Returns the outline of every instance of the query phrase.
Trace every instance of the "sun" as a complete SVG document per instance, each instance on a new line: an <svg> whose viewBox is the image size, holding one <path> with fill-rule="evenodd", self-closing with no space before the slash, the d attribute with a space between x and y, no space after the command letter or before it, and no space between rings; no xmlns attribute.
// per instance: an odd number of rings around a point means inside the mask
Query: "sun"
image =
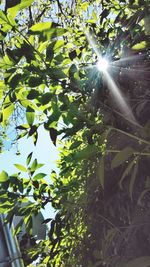
<svg viewBox="0 0 150 267"><path fill-rule="evenodd" d="M104 58L99 58L99 59L96 65L99 71L105 72L108 68L109 64L107 60Z"/></svg>

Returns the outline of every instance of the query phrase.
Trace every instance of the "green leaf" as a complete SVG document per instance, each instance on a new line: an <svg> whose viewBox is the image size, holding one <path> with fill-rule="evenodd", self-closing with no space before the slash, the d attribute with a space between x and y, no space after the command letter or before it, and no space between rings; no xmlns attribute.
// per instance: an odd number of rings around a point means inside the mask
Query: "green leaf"
<svg viewBox="0 0 150 267"><path fill-rule="evenodd" d="M127 262L124 267L149 267L150 265L150 257L148 256L143 256L145 257L140 257Z"/></svg>
<svg viewBox="0 0 150 267"><path fill-rule="evenodd" d="M28 106L26 112L26 118L29 125L32 125L34 121L35 116L35 112L33 108L32 110L32 108Z"/></svg>
<svg viewBox="0 0 150 267"><path fill-rule="evenodd" d="M30 169L31 171L35 171L37 168L38 162L37 164L37 159L35 159L32 163Z"/></svg>
<svg viewBox="0 0 150 267"><path fill-rule="evenodd" d="M31 99L37 99L39 96L39 92L37 90L33 89L31 89L27 97L27 99L33 100Z"/></svg>
<svg viewBox="0 0 150 267"><path fill-rule="evenodd" d="M66 29L62 28L51 28L48 30L43 32L43 36L48 40L61 36L66 32Z"/></svg>
<svg viewBox="0 0 150 267"><path fill-rule="evenodd" d="M81 4L81 9L84 11L86 11L89 5L89 3L85 2Z"/></svg>
<svg viewBox="0 0 150 267"><path fill-rule="evenodd" d="M117 167L126 162L128 158L130 158L133 154L135 151L134 149L130 147L127 147L125 148L116 154L116 155L113 159L111 163L111 167L112 169Z"/></svg>
<svg viewBox="0 0 150 267"><path fill-rule="evenodd" d="M18 11L22 10L23 9L27 8L35 1L33 0L22 0L18 2L20 2L20 3L16 5L13 5L10 9L9 7L8 12L12 17L13 18L17 15Z"/></svg>
<svg viewBox="0 0 150 267"><path fill-rule="evenodd" d="M72 143L69 149L71 150L75 149L81 145L82 143L82 141L76 141Z"/></svg>
<svg viewBox="0 0 150 267"><path fill-rule="evenodd" d="M147 42L145 41L143 41L137 44L132 47L133 50L139 50L137 51L145 49L147 46Z"/></svg>
<svg viewBox="0 0 150 267"><path fill-rule="evenodd" d="M104 174L104 157L101 157L97 170L97 174L100 181L100 184L104 190L104 177L105 179Z"/></svg>
<svg viewBox="0 0 150 267"><path fill-rule="evenodd" d="M3 24L1 25L6 24L8 23L8 20L6 16L2 10L0 10L0 24Z"/></svg>
<svg viewBox="0 0 150 267"><path fill-rule="evenodd" d="M23 165L19 164L14 164L15 167L20 170L24 172L28 171L27 170Z"/></svg>
<svg viewBox="0 0 150 267"><path fill-rule="evenodd" d="M32 152L27 156L26 163L28 165L29 165L32 157L33 152Z"/></svg>
<svg viewBox="0 0 150 267"><path fill-rule="evenodd" d="M56 40L58 41L54 41L49 44L46 50L46 60L47 60L51 61L54 55L54 51L56 52L60 50L60 48L62 48L64 44L64 41L62 40Z"/></svg>
<svg viewBox="0 0 150 267"><path fill-rule="evenodd" d="M49 131L50 137L54 145L56 146L57 134L58 134L57 129L53 128L50 128Z"/></svg>
<svg viewBox="0 0 150 267"><path fill-rule="evenodd" d="M43 82L41 77L31 76L28 81L28 82L29 87L36 87L43 83Z"/></svg>
<svg viewBox="0 0 150 267"><path fill-rule="evenodd" d="M7 173L4 171L3 170L0 174L0 183L6 182L9 178Z"/></svg>
<svg viewBox="0 0 150 267"><path fill-rule="evenodd" d="M51 28L52 24L52 22L40 22L38 23L37 23L30 28L31 31L34 32L41 32L47 30L49 30Z"/></svg>
<svg viewBox="0 0 150 267"><path fill-rule="evenodd" d="M48 92L44 94L43 94L40 100L40 102L43 104L41 105L46 105L47 104L51 101L53 94L49 92Z"/></svg>
<svg viewBox="0 0 150 267"><path fill-rule="evenodd" d="M47 175L43 173L39 173L33 177L33 179L34 181L39 180L45 177Z"/></svg>
<svg viewBox="0 0 150 267"><path fill-rule="evenodd" d="M80 151L76 153L75 152L74 158L77 160L87 159L93 156L96 156L99 151L100 153L100 149L94 145L88 145L87 147Z"/></svg>
<svg viewBox="0 0 150 267"><path fill-rule="evenodd" d="M5 108L3 108L2 113L3 117L3 121L6 121L10 116L13 112L14 110L14 104L12 104L10 105Z"/></svg>
<svg viewBox="0 0 150 267"><path fill-rule="evenodd" d="M138 169L138 162L136 162L134 166L130 181L129 188L129 194L132 201L133 190L133 187L135 182L136 176Z"/></svg>
<svg viewBox="0 0 150 267"><path fill-rule="evenodd" d="M61 69L57 68L49 68L48 73L50 77L50 78L55 79L57 80L66 78L67 76Z"/></svg>
<svg viewBox="0 0 150 267"><path fill-rule="evenodd" d="M21 74L16 74L11 78L10 83L10 87L13 89L15 89L18 85L22 76Z"/></svg>
<svg viewBox="0 0 150 267"><path fill-rule="evenodd" d="M7 212L7 211L6 207L2 208L4 207L0 207L0 214L3 214Z"/></svg>

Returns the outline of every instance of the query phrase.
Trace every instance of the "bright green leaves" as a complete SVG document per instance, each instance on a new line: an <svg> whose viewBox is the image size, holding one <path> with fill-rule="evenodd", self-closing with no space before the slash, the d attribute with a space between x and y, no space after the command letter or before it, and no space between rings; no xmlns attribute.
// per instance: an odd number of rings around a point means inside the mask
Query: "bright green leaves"
<svg viewBox="0 0 150 267"><path fill-rule="evenodd" d="M6 182L9 178L8 174L4 171L3 170L0 174L0 183Z"/></svg>
<svg viewBox="0 0 150 267"><path fill-rule="evenodd" d="M8 23L8 20L6 16L2 10L0 10L0 24L3 25Z"/></svg>
<svg viewBox="0 0 150 267"><path fill-rule="evenodd" d="M20 10L27 8L35 1L33 0L19 0L21 1L16 1L14 4L9 7L8 8L8 13L14 18Z"/></svg>
<svg viewBox="0 0 150 267"><path fill-rule="evenodd" d="M56 37L62 36L62 35L67 31L63 28L57 26L60 26L54 23L50 22L46 21L48 22L41 22L34 25L30 28L30 34L36 34L40 35L40 39L43 40L49 40Z"/></svg>
<svg viewBox="0 0 150 267"><path fill-rule="evenodd" d="M33 152L32 152L27 156L26 161L27 167L26 167L21 164L14 164L14 165L18 170L22 172L25 172L30 176L28 177L34 181L40 180L44 178L47 175L43 173L39 173L35 175L34 174L38 169L44 166L43 165L43 164L38 163L37 159L34 159L31 164L31 161ZM3 175L6 175L5 171L4 173L3 171ZM34 175L34 178L33 176Z"/></svg>
<svg viewBox="0 0 150 267"><path fill-rule="evenodd" d="M35 117L35 110L28 106L26 112L26 117L27 121L30 126L33 124Z"/></svg>
<svg viewBox="0 0 150 267"><path fill-rule="evenodd" d="M36 174L33 178L34 181L43 179L43 178L47 175L43 173L40 173Z"/></svg>
<svg viewBox="0 0 150 267"><path fill-rule="evenodd" d="M24 172L28 171L27 170L23 165L19 164L14 164L16 168Z"/></svg>
<svg viewBox="0 0 150 267"><path fill-rule="evenodd" d="M132 47L133 50L138 50L136 51L144 50L147 46L147 42L145 41L143 41L137 44Z"/></svg>
<svg viewBox="0 0 150 267"><path fill-rule="evenodd" d="M6 33L11 30L11 29L17 25L15 21L11 15L10 14L6 15L5 14L1 9L0 12L0 24L2 25L1 32L2 33Z"/></svg>
<svg viewBox="0 0 150 267"><path fill-rule="evenodd" d="M11 104L5 105L2 109L2 118L1 116L2 120L2 125L5 126L9 117L11 116L14 110L14 105L12 102Z"/></svg>
<svg viewBox="0 0 150 267"><path fill-rule="evenodd" d="M32 162L30 167L29 168L32 173L36 172L35 171L43 166L43 164L38 163L36 158L35 160L34 158L33 162Z"/></svg>
<svg viewBox="0 0 150 267"><path fill-rule="evenodd" d="M39 23L38 23L32 26L30 29L31 32L38 33L43 31L48 30L51 28L52 24L52 22L41 22Z"/></svg>
<svg viewBox="0 0 150 267"><path fill-rule="evenodd" d="M32 172L36 171L36 170L38 167L37 168L38 164L37 159L33 159L35 160L33 161L30 167L30 171Z"/></svg>

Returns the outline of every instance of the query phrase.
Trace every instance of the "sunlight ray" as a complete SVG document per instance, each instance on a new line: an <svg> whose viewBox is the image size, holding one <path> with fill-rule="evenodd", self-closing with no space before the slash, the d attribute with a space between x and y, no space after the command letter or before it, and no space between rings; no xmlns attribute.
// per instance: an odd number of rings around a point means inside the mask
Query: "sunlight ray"
<svg viewBox="0 0 150 267"><path fill-rule="evenodd" d="M111 93L115 99L115 102L116 104L119 108L123 112L125 117L130 121L132 121L136 123L137 123L135 118L129 106L125 100L125 98L114 81L113 79L107 71L105 71L105 73L104 78Z"/></svg>
<svg viewBox="0 0 150 267"><path fill-rule="evenodd" d="M131 109L127 103L122 93L121 93L119 88L111 76L108 71L109 69L110 63L108 63L106 59L102 57L100 53L96 47L96 43L94 40L86 30L85 33L85 34L88 41L90 45L95 52L98 58L98 61L96 65L98 70L102 72L103 72L103 76L106 83L119 109L123 112L125 117L132 122L138 124L133 114ZM115 62L116 64L117 62L116 60L113 65L113 63L111 63L111 67L113 68L118 67L119 69L119 66L115 66ZM120 62L121 64L121 61Z"/></svg>

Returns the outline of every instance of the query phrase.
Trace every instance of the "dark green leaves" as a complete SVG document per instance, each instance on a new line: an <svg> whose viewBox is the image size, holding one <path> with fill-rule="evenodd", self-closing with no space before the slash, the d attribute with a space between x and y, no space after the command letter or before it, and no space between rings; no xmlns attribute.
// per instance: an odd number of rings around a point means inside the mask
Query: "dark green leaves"
<svg viewBox="0 0 150 267"><path fill-rule="evenodd" d="M28 81L28 82L29 87L33 88L31 87L36 87L40 85L42 82L42 78L37 76L31 76Z"/></svg>
<svg viewBox="0 0 150 267"><path fill-rule="evenodd" d="M80 151L75 153L74 158L77 160L90 159L88 158L93 157L96 156L99 152L100 154L100 149L94 145L89 145Z"/></svg>
<svg viewBox="0 0 150 267"><path fill-rule="evenodd" d="M32 125L34 121L35 116L35 112L31 107L27 107L26 114L26 118L29 125Z"/></svg>
<svg viewBox="0 0 150 267"><path fill-rule="evenodd" d="M28 165L29 165L32 157L33 152L32 152L27 156L26 163Z"/></svg>
<svg viewBox="0 0 150 267"><path fill-rule="evenodd" d="M132 156L135 151L132 147L125 147L124 149L117 153L115 157L113 159L111 164L111 168L115 168L119 166L123 163L124 163Z"/></svg>
<svg viewBox="0 0 150 267"><path fill-rule="evenodd" d="M50 128L49 131L50 137L54 145L56 146L57 134L57 129L53 128Z"/></svg>

